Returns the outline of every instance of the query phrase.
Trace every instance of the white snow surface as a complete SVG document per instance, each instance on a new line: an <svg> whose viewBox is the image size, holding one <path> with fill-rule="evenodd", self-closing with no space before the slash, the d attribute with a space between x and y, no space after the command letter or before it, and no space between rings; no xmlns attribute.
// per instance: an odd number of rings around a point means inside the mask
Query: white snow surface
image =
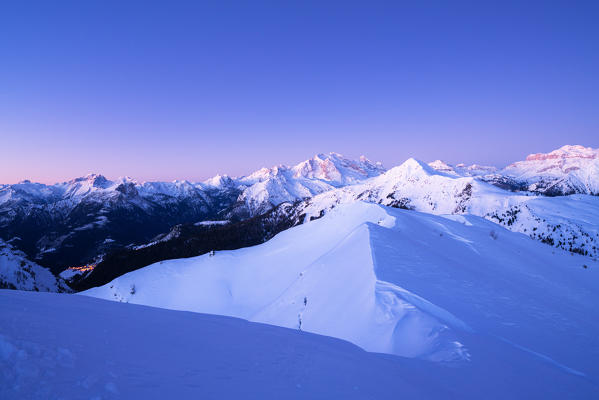
<svg viewBox="0 0 599 400"><path fill-rule="evenodd" d="M164 261L124 275L106 285L86 291L84 295L163 308L226 315L341 338L368 350L460 366L485 358L485 352L501 354L505 351L534 359L556 373L581 377L592 383L599 379L599 312L596 307L599 290L599 263L588 258L551 248L520 234L508 231L485 219L470 215L433 215L360 202L340 205L320 219L284 231L262 245L187 259Z"/></svg>
<svg viewBox="0 0 599 400"><path fill-rule="evenodd" d="M47 269L27 259L25 254L15 249L9 244L0 239L0 287L22 290L57 292L71 292L70 288L65 283L62 279L55 276Z"/></svg>
<svg viewBox="0 0 599 400"><path fill-rule="evenodd" d="M465 333L475 354L469 362L447 365L439 363L366 352L339 339L228 317L167 310L73 295L0 290L0 398L8 400L35 399L235 399L382 399L391 398L414 399L588 399L596 397L598 387L590 379L565 370L535 354L489 336L477 336Z"/></svg>

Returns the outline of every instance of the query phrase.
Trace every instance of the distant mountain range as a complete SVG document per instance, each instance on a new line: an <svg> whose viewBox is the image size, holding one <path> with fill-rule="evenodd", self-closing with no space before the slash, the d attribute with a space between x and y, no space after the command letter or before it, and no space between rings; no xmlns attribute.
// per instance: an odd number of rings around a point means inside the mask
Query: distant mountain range
<svg viewBox="0 0 599 400"><path fill-rule="evenodd" d="M336 153L320 154L291 167L283 165L262 169L243 177L217 176L199 184L186 181L162 182L138 182L130 178L122 178L112 181L96 174L53 185L46 185L27 181L11 185L0 185L0 237L35 261L57 274L69 267L97 264L116 251L136 251L143 247L207 231L214 228L180 229L179 225L210 224L202 221L261 221L260 229L250 229L254 233L244 242L256 244L290 226L322 216L337 204L359 200L438 214L475 214L562 249L597 257L597 225L589 222L584 213L565 208L586 204L586 212L596 217L595 201L572 202L568 196L547 203L548 196L599 195L599 150L577 146L565 146L546 154L534 154L503 169L487 166L458 164L454 166L439 160L428 164L412 159L390 170L363 157L352 161ZM279 205L285 205L284 212L278 211L275 223L253 218L263 215ZM243 243L237 239L228 244L224 238L215 247L231 248L231 243ZM77 272L89 270L73 270L66 276L81 278ZM193 251L207 251L205 246L196 246ZM162 259L161 255L154 255L147 260ZM168 250L170 259L178 255ZM221 230L235 229L228 225Z"/></svg>
<svg viewBox="0 0 599 400"><path fill-rule="evenodd" d="M538 153L527 156L525 160L516 162L500 170L494 167L474 165L468 166L461 164L453 166L438 160L428 165L441 172L456 176L472 176L504 188L515 190L525 190L552 196L575 194L584 194L599 195L599 149L594 149L577 145L567 145L548 153Z"/></svg>
<svg viewBox="0 0 599 400"><path fill-rule="evenodd" d="M280 203L291 202L375 176L384 171L383 167L364 158L356 161L346 159L335 153L317 155L293 167L280 165L269 169L265 168L241 178L218 176L198 184L185 181L163 182L139 182L127 177L112 181L96 174L53 185L46 185L27 181L11 185L0 185L0 238L13 241L18 248L40 263L49 267L56 273L69 267L98 261L99 256L117 248L137 243L144 243L180 223L193 223L215 218L240 220L264 213Z"/></svg>

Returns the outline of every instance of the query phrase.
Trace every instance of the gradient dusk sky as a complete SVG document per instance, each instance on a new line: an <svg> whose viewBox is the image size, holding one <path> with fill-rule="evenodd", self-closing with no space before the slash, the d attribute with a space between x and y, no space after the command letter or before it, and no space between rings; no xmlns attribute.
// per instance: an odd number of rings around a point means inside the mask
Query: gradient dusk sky
<svg viewBox="0 0 599 400"><path fill-rule="evenodd" d="M214 7L207 2L95 1L6 1L0 7L0 183L13 183L24 179L52 183L95 172L114 178L126 175L142 180L204 179L219 173L242 175L264 166L296 163L316 153L334 151L353 158L363 154L390 167L412 156L428 162L438 158L451 162L479 163L503 166L532 152L546 152L570 143L599 148L599 1L395 2L214 2Z"/></svg>

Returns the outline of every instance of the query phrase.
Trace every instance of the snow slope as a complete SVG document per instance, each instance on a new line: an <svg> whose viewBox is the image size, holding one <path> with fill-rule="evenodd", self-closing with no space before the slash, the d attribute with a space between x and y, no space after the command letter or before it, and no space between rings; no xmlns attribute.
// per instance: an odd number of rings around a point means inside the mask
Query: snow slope
<svg viewBox="0 0 599 400"><path fill-rule="evenodd" d="M598 387L588 379L564 371L530 353L522 351L502 341L490 339L490 343L472 343L477 356L458 366L364 352L355 346L337 339L228 317L174 311L105 301L82 296L0 290L0 399L134 399L196 398L207 399L334 399L379 399L392 398L415 399L564 399L594 398Z"/></svg>
<svg viewBox="0 0 599 400"><path fill-rule="evenodd" d="M339 206L322 218L284 231L263 245L191 258L161 262L119 277L107 285L89 290L85 295L164 308L227 315L343 338L367 350L457 365L467 365L488 352L510 351L529 356L561 374L584 376L596 383L599 378L599 313L595 306L599 292L598 263L584 257L556 250L479 217L460 215L438 216L359 202Z"/></svg>
<svg viewBox="0 0 599 400"><path fill-rule="evenodd" d="M6 288L22 290L56 292L70 292L71 290L62 279L55 276L47 269L27 259L23 253L15 249L9 244L0 239L0 288Z"/></svg>

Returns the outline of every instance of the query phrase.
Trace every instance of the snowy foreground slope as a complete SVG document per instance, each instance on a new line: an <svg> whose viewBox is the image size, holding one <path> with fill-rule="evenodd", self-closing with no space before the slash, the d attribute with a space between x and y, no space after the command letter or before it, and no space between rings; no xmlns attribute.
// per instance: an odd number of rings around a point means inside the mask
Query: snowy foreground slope
<svg viewBox="0 0 599 400"><path fill-rule="evenodd" d="M128 304L122 304L82 296L0 290L0 398L5 399L198 399L382 399L391 398L414 399L588 399L596 397L599 388L589 379L563 370L535 355L518 349L504 341L488 338L484 341L471 340L474 356L466 363L451 365L366 352L346 342L333 338L227 317L167 310ZM476 334L465 334L474 340Z"/></svg>
<svg viewBox="0 0 599 400"><path fill-rule="evenodd" d="M532 240L524 235L508 231L480 217L461 215L439 216L360 202L337 206L321 219L284 231L263 245L191 258L161 262L119 277L107 285L83 293L90 296L171 309L227 315L345 339L367 350L427 360L469 369L478 362L499 362L495 357L511 364L521 357L533 359L558 376L581 377L581 387L599 380L599 312L596 307L599 290L599 264L586 257L567 253ZM541 383L531 377L528 387L536 387ZM502 358L504 353L516 358L510 361Z"/></svg>
<svg viewBox="0 0 599 400"><path fill-rule="evenodd" d="M409 398L446 398L450 388L444 389L425 376L425 364L408 360L390 359L365 352L350 344L336 339L225 317L172 311L105 301L82 296L32 293L0 289L0 398L5 399L198 399L219 399L248 398L256 399L331 398L338 396L345 398L382 398L394 393Z"/></svg>

